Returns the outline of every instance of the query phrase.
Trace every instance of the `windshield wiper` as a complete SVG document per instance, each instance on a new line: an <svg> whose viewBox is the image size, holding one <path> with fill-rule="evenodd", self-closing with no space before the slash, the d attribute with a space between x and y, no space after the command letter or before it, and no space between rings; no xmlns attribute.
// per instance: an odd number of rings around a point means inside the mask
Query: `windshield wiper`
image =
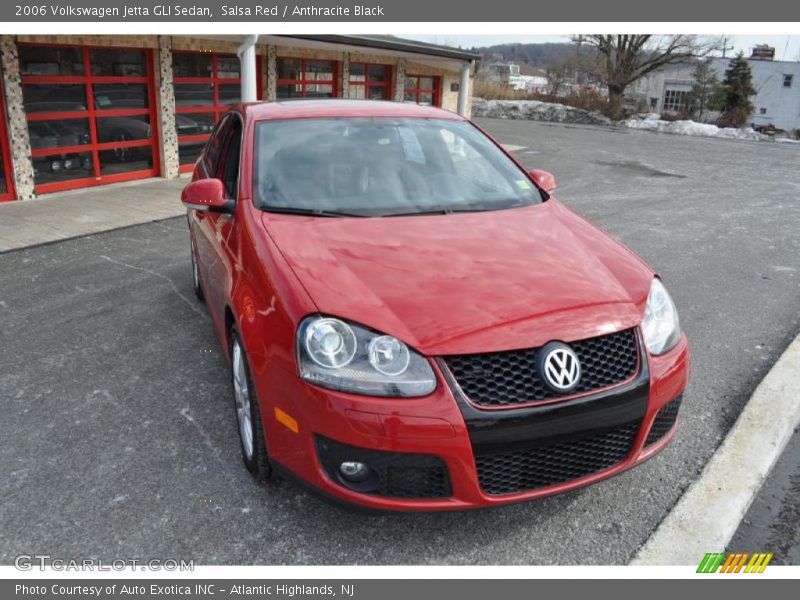
<svg viewBox="0 0 800 600"><path fill-rule="evenodd" d="M368 215L337 211L331 211L311 208L293 207L265 206L261 208L263 211L282 214L303 215L319 217L357 217L361 218L369 216Z"/></svg>
<svg viewBox="0 0 800 600"><path fill-rule="evenodd" d="M449 207L442 205L433 208L417 211L411 211L392 213L380 214L381 217L416 216L435 215L443 215L460 213L481 212L485 212L508 209L523 206L525 204L512 204L514 205L495 207L477 207L473 206Z"/></svg>

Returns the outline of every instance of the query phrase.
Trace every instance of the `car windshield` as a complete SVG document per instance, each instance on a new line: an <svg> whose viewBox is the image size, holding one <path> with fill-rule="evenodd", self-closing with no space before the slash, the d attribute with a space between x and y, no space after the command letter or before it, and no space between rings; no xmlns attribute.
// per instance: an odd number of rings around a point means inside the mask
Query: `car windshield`
<svg viewBox="0 0 800 600"><path fill-rule="evenodd" d="M542 196L524 172L487 137L468 122L447 119L395 118L328 118L263 121L257 125L255 138L254 199L260 210L326 216L386 216L494 210L528 205L542 201Z"/></svg>

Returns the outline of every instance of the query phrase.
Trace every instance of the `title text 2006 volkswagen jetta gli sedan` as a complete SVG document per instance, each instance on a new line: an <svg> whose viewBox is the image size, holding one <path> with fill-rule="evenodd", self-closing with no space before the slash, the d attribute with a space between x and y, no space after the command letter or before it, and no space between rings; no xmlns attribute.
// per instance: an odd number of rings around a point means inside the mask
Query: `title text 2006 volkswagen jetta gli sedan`
<svg viewBox="0 0 800 600"><path fill-rule="evenodd" d="M554 178L544 171L528 172L470 121L443 110L389 102L304 100L237 106L223 117L195 167L193 179L181 196L188 209L195 293L206 299L218 335L232 368L233 396L245 466L259 480L276 472L309 484L329 498L367 508L413 510L461 509L520 501L594 483L640 463L664 447L673 436L691 362L673 302L655 273L629 250L551 197Z"/></svg>

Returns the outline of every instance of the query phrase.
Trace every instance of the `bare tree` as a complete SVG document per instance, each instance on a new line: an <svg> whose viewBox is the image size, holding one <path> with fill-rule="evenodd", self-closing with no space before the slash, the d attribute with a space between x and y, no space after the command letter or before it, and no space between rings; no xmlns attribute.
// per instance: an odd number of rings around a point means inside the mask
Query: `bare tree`
<svg viewBox="0 0 800 600"><path fill-rule="evenodd" d="M570 59L557 61L546 68L547 86L548 94L556 98L561 91L563 86L569 77L573 69L573 62Z"/></svg>
<svg viewBox="0 0 800 600"><path fill-rule="evenodd" d="M632 83L663 66L685 60L691 57L704 57L719 46L719 40L701 38L694 35L672 35L664 36L642 35L588 35L583 37L582 42L596 49L596 60L593 70L596 77L607 86L609 95L609 113L612 118L620 118L622 114L622 103L625 90Z"/></svg>

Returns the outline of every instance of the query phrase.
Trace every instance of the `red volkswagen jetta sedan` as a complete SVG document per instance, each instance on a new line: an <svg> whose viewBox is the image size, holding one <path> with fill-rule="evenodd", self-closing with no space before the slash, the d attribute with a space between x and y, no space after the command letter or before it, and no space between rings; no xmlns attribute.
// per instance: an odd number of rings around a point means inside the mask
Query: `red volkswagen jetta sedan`
<svg viewBox="0 0 800 600"><path fill-rule="evenodd" d="M299 100L236 106L222 118L196 164L193 179L181 195L188 212L194 285L197 295L206 300L219 339L232 368L233 398L245 466L260 481L276 472L307 484L328 498L366 508L410 510L458 509L502 504L539 497L594 483L639 464L663 448L672 438L690 367L690 354L673 302L658 276L630 250L553 198L554 178L544 171L527 171L498 144L467 119L436 108L377 101Z"/></svg>

